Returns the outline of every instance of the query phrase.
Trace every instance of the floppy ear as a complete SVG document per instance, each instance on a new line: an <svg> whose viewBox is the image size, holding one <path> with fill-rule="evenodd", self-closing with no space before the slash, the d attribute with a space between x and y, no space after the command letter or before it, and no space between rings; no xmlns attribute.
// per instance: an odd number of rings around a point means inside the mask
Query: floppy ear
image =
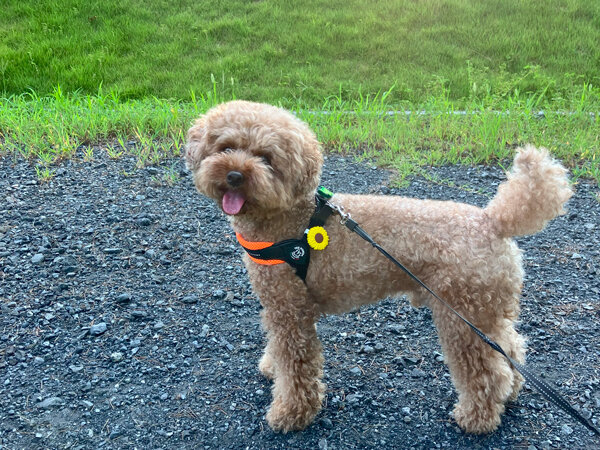
<svg viewBox="0 0 600 450"><path fill-rule="evenodd" d="M202 151L204 147L204 141L205 130L203 118L199 118L188 131L187 136L187 141L185 149L185 155L187 168L193 171L199 168L202 158Z"/></svg>
<svg viewBox="0 0 600 450"><path fill-rule="evenodd" d="M315 191L320 181L323 158L320 145L313 133L310 132L305 135L305 140L300 144L304 147L301 153L303 162L302 172L297 182L297 188L303 193Z"/></svg>

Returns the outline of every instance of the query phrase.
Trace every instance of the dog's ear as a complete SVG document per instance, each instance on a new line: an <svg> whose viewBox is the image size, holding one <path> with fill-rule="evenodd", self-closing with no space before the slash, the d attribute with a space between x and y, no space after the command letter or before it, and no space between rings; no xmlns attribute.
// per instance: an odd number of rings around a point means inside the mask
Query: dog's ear
<svg viewBox="0 0 600 450"><path fill-rule="evenodd" d="M312 132L304 139L303 148L303 161L304 163L303 172L298 182L297 186L304 192L312 192L316 189L320 181L323 158L320 144Z"/></svg>
<svg viewBox="0 0 600 450"><path fill-rule="evenodd" d="M185 155L187 168L193 171L199 168L202 158L204 143L205 130L204 119L200 117L188 131L187 136L187 143L185 149Z"/></svg>

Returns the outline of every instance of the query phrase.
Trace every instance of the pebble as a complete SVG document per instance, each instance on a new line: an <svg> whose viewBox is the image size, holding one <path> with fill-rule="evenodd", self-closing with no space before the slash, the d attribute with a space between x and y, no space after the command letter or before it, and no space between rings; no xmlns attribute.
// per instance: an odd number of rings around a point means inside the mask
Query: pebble
<svg viewBox="0 0 600 450"><path fill-rule="evenodd" d="M330 419L325 417L320 420L320 423L322 427L329 430L333 428L333 424L331 420Z"/></svg>
<svg viewBox="0 0 600 450"><path fill-rule="evenodd" d="M122 293L116 298L116 302L119 303L126 303L131 301L132 299L132 295L128 293Z"/></svg>
<svg viewBox="0 0 600 450"><path fill-rule="evenodd" d="M51 407L64 405L65 401L62 398L58 397L50 397L36 404L36 407L45 409Z"/></svg>
<svg viewBox="0 0 600 450"><path fill-rule="evenodd" d="M212 297L219 300L225 298L226 294L225 291L221 290L222 289L217 289L212 292Z"/></svg>
<svg viewBox="0 0 600 450"><path fill-rule="evenodd" d="M123 360L124 358L124 356L122 352L114 352L112 353L111 353L110 357L113 362L119 362Z"/></svg>
<svg viewBox="0 0 600 450"><path fill-rule="evenodd" d="M427 376L427 374L423 371L421 369L415 368L411 371L411 377L416 378L422 378Z"/></svg>
<svg viewBox="0 0 600 450"><path fill-rule="evenodd" d="M198 297L195 295L191 295L183 297L182 302L187 304L191 304L199 302L198 301Z"/></svg>
<svg viewBox="0 0 600 450"><path fill-rule="evenodd" d="M350 369L350 372L354 375L358 376L362 375L362 372L360 368L358 367L354 367Z"/></svg>
<svg viewBox="0 0 600 450"><path fill-rule="evenodd" d="M346 401L349 403L355 403L359 401L359 395L357 394L348 394L350 395L346 396Z"/></svg>
<svg viewBox="0 0 600 450"><path fill-rule="evenodd" d="M573 430L569 425L565 424L561 426L561 433L567 435L569 435L573 433Z"/></svg>
<svg viewBox="0 0 600 450"><path fill-rule="evenodd" d="M141 226L147 226L151 225L152 222L151 219L147 218L141 218L137 220L137 223Z"/></svg>
<svg viewBox="0 0 600 450"><path fill-rule="evenodd" d="M44 261L45 259L45 255L40 253L37 254L36 254L31 258L31 262L34 264L38 264Z"/></svg>
<svg viewBox="0 0 600 450"><path fill-rule="evenodd" d="M90 335L94 336L98 336L106 332L107 328L107 324L104 322L100 322L90 327L89 331Z"/></svg>
<svg viewBox="0 0 600 450"><path fill-rule="evenodd" d="M140 320L146 317L147 316L147 312L138 309L136 310L131 311L131 317L134 319L140 319Z"/></svg>
<svg viewBox="0 0 600 450"><path fill-rule="evenodd" d="M318 442L318 448L321 450L327 450L328 448L327 439L325 438L320 438Z"/></svg>

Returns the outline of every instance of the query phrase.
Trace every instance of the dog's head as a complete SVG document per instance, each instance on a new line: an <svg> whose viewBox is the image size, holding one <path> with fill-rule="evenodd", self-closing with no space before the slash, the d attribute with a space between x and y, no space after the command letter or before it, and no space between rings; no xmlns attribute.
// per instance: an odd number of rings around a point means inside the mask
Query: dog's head
<svg viewBox="0 0 600 450"><path fill-rule="evenodd" d="M257 212L289 209L301 198L313 193L318 185L323 160L318 141L306 124L287 111L273 106L243 101L233 101L214 107L198 119L188 132L185 156L188 168L192 171L195 185L200 192L216 201L226 214L233 215L243 214L252 211Z"/></svg>

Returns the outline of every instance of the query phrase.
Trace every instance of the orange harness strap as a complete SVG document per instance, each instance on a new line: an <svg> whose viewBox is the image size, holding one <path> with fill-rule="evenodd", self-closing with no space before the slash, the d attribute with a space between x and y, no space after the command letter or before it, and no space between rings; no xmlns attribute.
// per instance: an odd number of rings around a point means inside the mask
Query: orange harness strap
<svg viewBox="0 0 600 450"><path fill-rule="evenodd" d="M271 246L275 243L272 242L254 242L245 240L241 235L241 234L236 232L236 237L241 246L249 250L262 250ZM273 265L285 263L286 262L282 260L276 259L265 260L256 258L248 254L251 260L259 264L266 265Z"/></svg>

